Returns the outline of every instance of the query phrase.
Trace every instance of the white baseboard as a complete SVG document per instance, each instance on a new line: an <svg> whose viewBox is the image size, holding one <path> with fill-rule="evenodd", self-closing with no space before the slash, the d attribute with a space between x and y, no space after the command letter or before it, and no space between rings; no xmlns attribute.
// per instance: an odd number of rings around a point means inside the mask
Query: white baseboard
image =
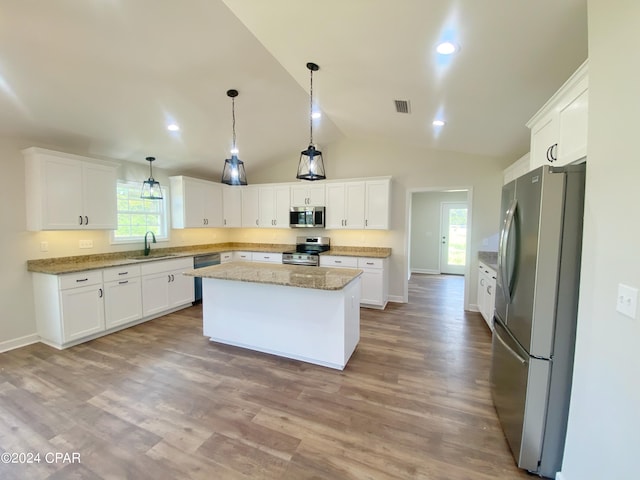
<svg viewBox="0 0 640 480"><path fill-rule="evenodd" d="M479 313L480 311L479 306L476 304L469 304L469 306L468 311L477 312Z"/></svg>
<svg viewBox="0 0 640 480"><path fill-rule="evenodd" d="M441 272L439 270L429 269L411 269L411 273L426 274L439 275Z"/></svg>
<svg viewBox="0 0 640 480"><path fill-rule="evenodd" d="M390 295L388 296L388 300L389 302L400 303L406 303L403 298L402 296Z"/></svg>
<svg viewBox="0 0 640 480"><path fill-rule="evenodd" d="M0 342L0 353L4 352L29 345L36 343L40 341L40 337L36 334L33 334L25 336L19 338L7 341Z"/></svg>

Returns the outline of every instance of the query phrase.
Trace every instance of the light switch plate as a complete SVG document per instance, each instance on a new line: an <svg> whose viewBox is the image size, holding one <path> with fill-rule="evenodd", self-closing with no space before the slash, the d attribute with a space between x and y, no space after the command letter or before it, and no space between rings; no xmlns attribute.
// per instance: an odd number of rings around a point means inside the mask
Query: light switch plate
<svg viewBox="0 0 640 480"><path fill-rule="evenodd" d="M80 240L79 243L79 248L84 249L89 248L93 248L93 241L91 240Z"/></svg>
<svg viewBox="0 0 640 480"><path fill-rule="evenodd" d="M622 284L618 284L617 307L617 311L633 319L637 318L636 317L638 289Z"/></svg>

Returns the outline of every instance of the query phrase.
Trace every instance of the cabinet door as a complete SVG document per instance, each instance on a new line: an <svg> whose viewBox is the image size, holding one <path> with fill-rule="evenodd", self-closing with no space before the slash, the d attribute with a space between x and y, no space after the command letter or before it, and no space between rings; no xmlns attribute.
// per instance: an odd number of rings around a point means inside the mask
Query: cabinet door
<svg viewBox="0 0 640 480"><path fill-rule="evenodd" d="M242 213L242 191L240 187L236 186L230 186L228 187L223 187L223 226L228 228L241 227L242 225L241 217Z"/></svg>
<svg viewBox="0 0 640 480"><path fill-rule="evenodd" d="M483 267L479 266L478 272L477 289L477 304L478 310L484 318L485 314L485 308L484 306L485 302L486 280Z"/></svg>
<svg viewBox="0 0 640 480"><path fill-rule="evenodd" d="M345 185L342 183L331 183L326 185L326 203L325 226L328 229L344 229L345 228Z"/></svg>
<svg viewBox="0 0 640 480"><path fill-rule="evenodd" d="M308 187L304 185L295 185L291 187L291 199L290 206L308 206Z"/></svg>
<svg viewBox="0 0 640 480"><path fill-rule="evenodd" d="M204 183L184 178L183 181L182 203L184 223L177 228L201 228L206 227L205 212L206 186Z"/></svg>
<svg viewBox="0 0 640 480"><path fill-rule="evenodd" d="M164 272L161 273L146 275L142 277L143 316L145 317L165 311L170 308L169 299L169 291L171 278L170 273Z"/></svg>
<svg viewBox="0 0 640 480"><path fill-rule="evenodd" d="M260 227L271 228L275 228L275 191L273 186L261 186L259 189L259 223Z"/></svg>
<svg viewBox="0 0 640 480"><path fill-rule="evenodd" d="M364 229L365 209L365 182L349 182L345 184L346 208L345 226L349 229Z"/></svg>
<svg viewBox="0 0 640 480"><path fill-rule="evenodd" d="M389 229L389 213L390 191L390 180L378 180L376 181L367 181L365 192L365 223L364 227L367 229Z"/></svg>
<svg viewBox="0 0 640 480"><path fill-rule="evenodd" d="M312 206L325 206L325 184L320 184L318 185L313 185L308 187L308 204Z"/></svg>
<svg viewBox="0 0 640 480"><path fill-rule="evenodd" d="M105 330L103 291L102 284L63 290L60 291L62 309L63 339L65 343L95 334Z"/></svg>
<svg viewBox="0 0 640 480"><path fill-rule="evenodd" d="M185 269L179 269L169 272L170 279L168 284L169 286L169 308L172 308L190 303L195 300L195 296L194 277L183 275L182 273Z"/></svg>
<svg viewBox="0 0 640 480"><path fill-rule="evenodd" d="M117 229L117 176L115 168L96 164L84 163L82 168L83 176L83 215L85 219L84 228L93 229Z"/></svg>
<svg viewBox="0 0 640 480"><path fill-rule="evenodd" d="M381 306L383 305L383 273L382 269L363 269L361 285L361 296L360 303Z"/></svg>
<svg viewBox="0 0 640 480"><path fill-rule="evenodd" d="M254 186L247 186L245 187L241 187L242 191L242 213L241 217L242 223L242 227L249 228L255 228L260 226L259 220L260 216L259 203L259 188Z"/></svg>
<svg viewBox="0 0 640 480"><path fill-rule="evenodd" d="M276 186L274 189L274 227L279 228L289 228L290 197L290 190L289 186Z"/></svg>
<svg viewBox="0 0 640 480"><path fill-rule="evenodd" d="M552 165L554 156L557 156L558 130L557 112L553 111L539 121L531 130L531 155L530 159L531 165L531 170L543 165Z"/></svg>
<svg viewBox="0 0 640 480"><path fill-rule="evenodd" d="M557 165L565 165L585 157L587 153L588 96L587 83L587 78L585 78L569 92L566 104L563 105L558 114L559 122L558 158Z"/></svg>
<svg viewBox="0 0 640 480"><path fill-rule="evenodd" d="M104 288L105 316L105 324L107 329L121 325L140 319L142 316L142 301L141 282L140 278L129 278L105 283Z"/></svg>
<svg viewBox="0 0 640 480"><path fill-rule="evenodd" d="M84 223L82 202L83 192L82 164L75 160L61 158L47 155L43 155L42 176L42 205L35 206L42 209L42 229L47 230L81 229Z"/></svg>
<svg viewBox="0 0 640 480"><path fill-rule="evenodd" d="M204 183L204 209L205 227L223 227L223 196L222 185L210 182Z"/></svg>

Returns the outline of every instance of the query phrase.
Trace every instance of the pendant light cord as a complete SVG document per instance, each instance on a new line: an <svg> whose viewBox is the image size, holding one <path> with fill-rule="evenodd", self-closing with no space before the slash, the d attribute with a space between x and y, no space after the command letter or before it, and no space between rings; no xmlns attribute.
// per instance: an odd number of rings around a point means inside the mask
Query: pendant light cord
<svg viewBox="0 0 640 480"><path fill-rule="evenodd" d="M314 145L313 144L313 130L312 126L313 120L313 69L310 69L310 146Z"/></svg>
<svg viewBox="0 0 640 480"><path fill-rule="evenodd" d="M233 143L232 148L234 152L236 149L236 133L235 126L236 122L235 115L235 97L232 97L232 141ZM237 155L234 153L232 153L232 155Z"/></svg>

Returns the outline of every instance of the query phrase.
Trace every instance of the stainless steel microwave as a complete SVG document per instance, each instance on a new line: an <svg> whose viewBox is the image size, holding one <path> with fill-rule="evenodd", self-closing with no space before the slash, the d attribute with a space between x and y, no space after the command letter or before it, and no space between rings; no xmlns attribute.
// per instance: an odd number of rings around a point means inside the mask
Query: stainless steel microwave
<svg viewBox="0 0 640 480"><path fill-rule="evenodd" d="M325 207L303 206L298 207L290 207L290 227L293 228L308 227L325 228Z"/></svg>

